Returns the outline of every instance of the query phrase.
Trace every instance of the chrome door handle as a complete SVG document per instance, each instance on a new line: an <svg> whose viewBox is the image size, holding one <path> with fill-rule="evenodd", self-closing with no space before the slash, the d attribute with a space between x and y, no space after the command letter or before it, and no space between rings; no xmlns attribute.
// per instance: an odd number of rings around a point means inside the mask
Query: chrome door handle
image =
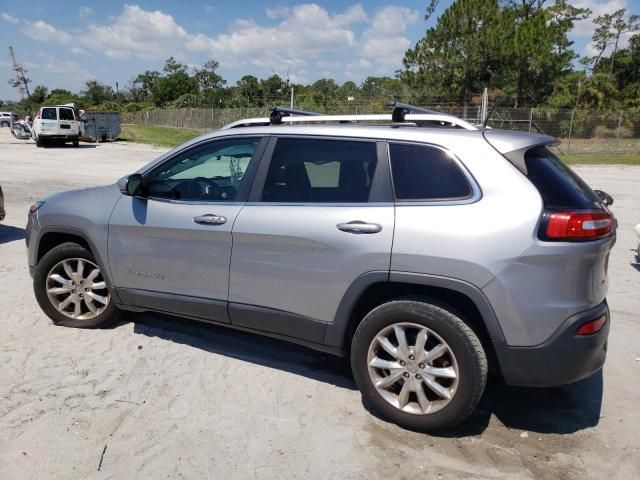
<svg viewBox="0 0 640 480"><path fill-rule="evenodd" d="M371 234L380 232L382 230L382 226L378 224L372 223L368 223L361 221L353 221L346 223L340 223L336 226L339 230L350 233L365 234Z"/></svg>
<svg viewBox="0 0 640 480"><path fill-rule="evenodd" d="M216 225L221 225L227 222L227 217L211 214L204 214L206 215L197 216L193 218L194 222L199 224Z"/></svg>

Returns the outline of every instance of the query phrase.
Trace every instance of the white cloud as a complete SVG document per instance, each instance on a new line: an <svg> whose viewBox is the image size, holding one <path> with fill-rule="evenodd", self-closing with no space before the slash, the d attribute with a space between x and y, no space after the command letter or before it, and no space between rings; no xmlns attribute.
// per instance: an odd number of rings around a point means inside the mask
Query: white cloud
<svg viewBox="0 0 640 480"><path fill-rule="evenodd" d="M92 8L87 6L81 6L78 11L78 16L81 20L85 20L92 16L94 12Z"/></svg>
<svg viewBox="0 0 640 480"><path fill-rule="evenodd" d="M576 22L570 34L571 39L579 41L590 40L596 27L593 21L598 16L609 13L609 14L621 9L627 9L627 15L637 13L636 11L631 11L634 5L629 5L628 0L574 0L573 5L580 8L589 8L592 12L589 18ZM580 53L589 56L594 56L598 53L592 41L587 41ZM618 48L624 48L628 45L632 32L621 35ZM613 47L609 47L605 54L608 55Z"/></svg>
<svg viewBox="0 0 640 480"><path fill-rule="evenodd" d="M180 26L176 23L171 15L158 11L147 11L135 5L125 5L121 14L106 25L89 25L84 36L91 39L87 46L102 51L111 58L127 58L133 56L143 58L163 58L182 51L181 46L190 40L191 36Z"/></svg>
<svg viewBox="0 0 640 480"><path fill-rule="evenodd" d="M363 34L362 49L362 56L383 69L394 68L399 68L405 51L411 46L411 42L405 35L408 26L417 22L420 12L403 7L389 6L380 10L375 14L370 26ZM363 64L363 68L369 68L369 64Z"/></svg>
<svg viewBox="0 0 640 480"><path fill-rule="evenodd" d="M387 6L369 14L359 3L331 12L313 2L282 7L266 8L267 21L259 23L250 18L238 18L228 23L226 32L214 35L188 31L176 22L172 15L159 10L146 10L137 5L125 5L120 14L100 22L90 7L82 7L78 13L82 19L92 15L93 21L83 29L83 34L72 35L40 20L33 22L14 19L24 26L23 33L34 39L68 45L70 54L79 55L90 51L116 60L134 58L160 61L174 55L181 62L195 63L203 61L204 56L218 60L223 70L231 68L257 73L290 72L290 80L301 82L322 74L341 80L345 78L360 78L370 75L386 75L401 67L402 56L411 43L406 34L407 28L418 20L419 12L400 6Z"/></svg>
<svg viewBox="0 0 640 480"><path fill-rule="evenodd" d="M25 26L21 29L23 34L35 40L49 43L52 42L66 45L72 43L72 36L68 33L62 30L57 29L51 25L41 20L32 22L24 20L21 23Z"/></svg>
<svg viewBox="0 0 640 480"><path fill-rule="evenodd" d="M0 12L0 18L10 23L16 24L20 21L16 18L6 13L2 12L1 14Z"/></svg>
<svg viewBox="0 0 640 480"><path fill-rule="evenodd" d="M283 18L289 15L289 8L285 7L277 7L273 8L268 8L266 9L266 13L268 18L273 19Z"/></svg>
<svg viewBox="0 0 640 480"><path fill-rule="evenodd" d="M576 22L572 31L572 35L591 37L595 29L593 19L601 15L608 13L612 13L617 10L624 8L628 9L627 0L607 0L603 1L595 0L576 0L571 4L578 8L589 8L592 12L591 16L587 19Z"/></svg>

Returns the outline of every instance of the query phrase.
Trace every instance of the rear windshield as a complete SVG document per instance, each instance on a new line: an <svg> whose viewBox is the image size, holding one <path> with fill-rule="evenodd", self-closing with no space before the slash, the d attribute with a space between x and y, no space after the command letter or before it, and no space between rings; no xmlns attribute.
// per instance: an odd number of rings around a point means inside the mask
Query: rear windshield
<svg viewBox="0 0 640 480"><path fill-rule="evenodd" d="M57 115L56 108L44 108L42 111L42 119L47 120L57 120Z"/></svg>
<svg viewBox="0 0 640 480"><path fill-rule="evenodd" d="M60 120L74 120L74 114L72 109L66 108L60 108L59 111Z"/></svg>
<svg viewBox="0 0 640 480"><path fill-rule="evenodd" d="M536 186L542 197L545 207L563 209L591 209L599 207L601 201L592 189L574 172L545 147L538 147L525 152L525 163L529 180Z"/></svg>

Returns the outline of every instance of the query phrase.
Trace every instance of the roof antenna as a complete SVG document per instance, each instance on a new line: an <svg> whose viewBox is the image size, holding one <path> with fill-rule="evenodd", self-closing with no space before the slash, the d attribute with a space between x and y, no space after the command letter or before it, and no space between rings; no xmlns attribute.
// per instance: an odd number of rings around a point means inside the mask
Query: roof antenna
<svg viewBox="0 0 640 480"><path fill-rule="evenodd" d="M488 122L493 114L497 106L499 98L500 98L501 94L499 93L496 97L494 101L494 103L491 110L486 117L482 125L483 129L486 129L487 127Z"/></svg>

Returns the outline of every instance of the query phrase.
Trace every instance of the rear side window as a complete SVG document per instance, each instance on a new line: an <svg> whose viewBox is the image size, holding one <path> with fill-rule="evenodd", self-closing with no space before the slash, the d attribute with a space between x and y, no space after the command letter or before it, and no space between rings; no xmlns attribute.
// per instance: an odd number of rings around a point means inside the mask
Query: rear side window
<svg viewBox="0 0 640 480"><path fill-rule="evenodd" d="M375 142L307 139L280 138L277 142L269 168L262 196L263 202L308 202L312 203L351 202L368 202L376 166L377 154Z"/></svg>
<svg viewBox="0 0 640 480"><path fill-rule="evenodd" d="M42 119L47 120L57 120L57 113L56 108L44 108L42 111Z"/></svg>
<svg viewBox="0 0 640 480"><path fill-rule="evenodd" d="M537 147L525 152L525 163L528 179L536 186L542 197L545 207L564 209L591 209L598 206L601 200L581 178L545 147Z"/></svg>
<svg viewBox="0 0 640 480"><path fill-rule="evenodd" d="M398 200L419 201L455 200L468 198L472 196L472 189L467 179L455 161L445 152L436 148L419 145L393 143L389 144L391 166L395 195Z"/></svg>
<svg viewBox="0 0 640 480"><path fill-rule="evenodd" d="M74 114L72 109L66 108L60 108L59 111L60 120L63 120L70 121L74 120Z"/></svg>

